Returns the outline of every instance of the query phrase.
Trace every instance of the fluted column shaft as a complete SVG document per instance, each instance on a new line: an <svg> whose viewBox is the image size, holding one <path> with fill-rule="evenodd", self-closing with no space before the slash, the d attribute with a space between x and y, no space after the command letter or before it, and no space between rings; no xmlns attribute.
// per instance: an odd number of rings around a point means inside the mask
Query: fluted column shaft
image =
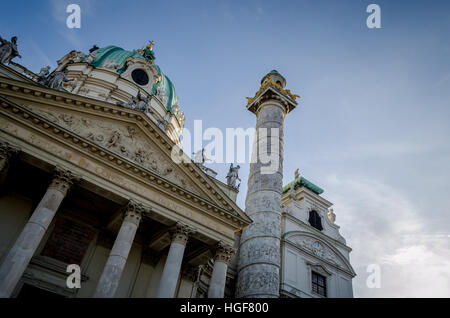
<svg viewBox="0 0 450 318"><path fill-rule="evenodd" d="M213 271L210 282L208 292L208 298L223 298L225 289L226 281L226 277L229 261L230 263L231 258L234 253L234 249L228 246L219 243L219 246L217 247L214 259L214 264Z"/></svg>
<svg viewBox="0 0 450 318"><path fill-rule="evenodd" d="M46 192L13 246L6 257L0 268L0 298L10 297L15 287L19 281L27 267L31 259L34 254L60 205L76 177L68 171L57 168L54 178Z"/></svg>
<svg viewBox="0 0 450 318"><path fill-rule="evenodd" d="M189 236L189 234L193 232L190 228L182 224L178 224L172 233L172 240L168 255L165 264L160 282L159 287L156 298L172 298L175 296L175 292L177 285L180 273L181 266L187 241Z"/></svg>
<svg viewBox="0 0 450 318"><path fill-rule="evenodd" d="M113 298L119 285L122 274L139 225L142 218L143 207L131 201L126 208L124 218L122 224L107 261L95 291L94 296L96 298Z"/></svg>

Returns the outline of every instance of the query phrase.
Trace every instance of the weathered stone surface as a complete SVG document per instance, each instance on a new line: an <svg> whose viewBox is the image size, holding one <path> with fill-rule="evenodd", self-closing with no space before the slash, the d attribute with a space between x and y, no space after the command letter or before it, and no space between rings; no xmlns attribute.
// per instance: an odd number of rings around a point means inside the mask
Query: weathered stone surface
<svg viewBox="0 0 450 318"><path fill-rule="evenodd" d="M272 264L279 267L280 248L280 244L276 240L274 241L273 237L261 237L255 238L255 237L250 240L246 244L248 248L242 253L240 253L240 266L243 268L253 263L261 263Z"/></svg>
<svg viewBox="0 0 450 318"><path fill-rule="evenodd" d="M255 140L256 146L253 147L253 151L258 151L258 160L251 164L248 185L248 191L246 201L246 212L254 222L243 230L239 255L238 276L236 297L279 297L280 250L281 228L281 206L283 147L283 126L284 114L283 107L274 101L268 101L260 107L257 116L257 128L268 128L266 137L259 135ZM266 164L260 163L261 155L266 155L266 158L275 158L279 162ZM271 173L264 172L263 167L268 166L275 167ZM277 129L277 134L272 134L271 128ZM275 157L271 156L276 149ZM274 149L271 145L277 145Z"/></svg>
<svg viewBox="0 0 450 318"><path fill-rule="evenodd" d="M135 204L134 202L129 202L124 219L106 264L95 291L94 297L99 298L112 298L116 292L130 251L132 246L137 229L142 217L143 208Z"/></svg>
<svg viewBox="0 0 450 318"><path fill-rule="evenodd" d="M0 298L10 297L15 287L19 281L34 254L60 205L72 183L72 180L76 178L68 171L57 169L55 176L52 182L44 196L35 210L2 264L0 271Z"/></svg>
<svg viewBox="0 0 450 318"><path fill-rule="evenodd" d="M237 289L237 294L240 297L259 297L274 298L279 296L279 273L274 266L265 264L255 264L255 265L246 267L240 271Z"/></svg>
<svg viewBox="0 0 450 318"><path fill-rule="evenodd" d="M175 295L176 288L178 281L186 244L190 233L192 233L192 229L182 224L178 224L172 233L172 241L161 278L157 295L157 298L173 298Z"/></svg>

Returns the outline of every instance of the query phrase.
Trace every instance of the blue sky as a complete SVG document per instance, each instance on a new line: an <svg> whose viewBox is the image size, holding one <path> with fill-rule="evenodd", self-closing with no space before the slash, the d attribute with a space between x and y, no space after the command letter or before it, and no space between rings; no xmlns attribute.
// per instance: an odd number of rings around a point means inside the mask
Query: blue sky
<svg viewBox="0 0 450 318"><path fill-rule="evenodd" d="M85 52L95 43L99 46L116 45L129 50L140 48L150 40L155 40L156 62L175 84L181 107L187 116L186 127L191 128L195 119L203 119L203 127L254 127L255 116L245 109L246 97L255 94L263 75L275 68L286 77L288 89L301 96L299 107L286 117L285 142L284 183L291 181L295 169L325 190L324 197L335 203L337 222L353 251L352 262L358 274L354 286L355 296L450 296L450 173L449 169L450 155L450 2L446 1L182 1L33 1L17 0L1 4L0 35L5 39L17 34L22 59L14 60L35 71L48 64L54 67L57 60L73 49ZM65 25L65 9L68 3L78 3L82 10L82 28L70 31ZM365 285L367 264L378 263L382 269L382 289L368 289ZM382 29L366 28L366 6L376 2L381 8ZM224 180L228 165L212 165ZM246 185L244 181L238 202L244 208ZM246 181L248 165L242 165L241 178Z"/></svg>

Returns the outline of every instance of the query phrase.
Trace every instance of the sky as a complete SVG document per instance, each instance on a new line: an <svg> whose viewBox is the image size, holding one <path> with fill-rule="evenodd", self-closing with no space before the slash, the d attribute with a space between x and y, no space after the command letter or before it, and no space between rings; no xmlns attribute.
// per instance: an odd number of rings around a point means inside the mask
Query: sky
<svg viewBox="0 0 450 318"><path fill-rule="evenodd" d="M95 44L99 46L115 45L131 50L140 48L151 40L155 41L156 62L175 85L181 108L186 113L186 127L192 129L194 120L202 119L204 128L255 127L255 116L246 110L246 97L252 97L258 89L261 78L272 69L278 70L287 80L287 88L301 96L298 107L286 117L285 128L284 185L293 180L295 170L325 190L322 196L332 202L342 234L352 248L351 261L357 274L353 284L355 297L450 297L450 142L450 1L382 1L378 0L308 1L163 1L66 0L41 1L17 0L1 3L0 35L7 39L16 34L22 59L16 61L36 72L45 65L56 66L56 61L73 49L86 52ZM81 6L81 29L68 29L65 23L68 14L64 11L70 2ZM367 5L377 3L381 9L381 29L369 29L366 25ZM369 288L366 283L369 264L379 264L381 272L381 288ZM239 205L244 208L249 164L241 164L240 176L243 181L238 198ZM212 164L220 179L224 180L229 165Z"/></svg>

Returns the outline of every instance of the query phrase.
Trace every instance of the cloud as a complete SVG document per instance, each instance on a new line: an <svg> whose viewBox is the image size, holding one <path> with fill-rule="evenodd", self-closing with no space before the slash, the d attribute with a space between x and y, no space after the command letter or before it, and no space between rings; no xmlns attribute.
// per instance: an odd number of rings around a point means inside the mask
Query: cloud
<svg viewBox="0 0 450 318"><path fill-rule="evenodd" d="M414 206L409 198L401 191L379 181L355 177L351 178L332 175L327 178L328 186L328 197L336 205L337 222L341 227L341 232L353 250L351 254L351 261L358 275L354 280L354 292L356 297L450 297L450 240L449 233L431 233L427 231L426 213ZM381 289L369 289L365 283L368 277L367 268L371 264L378 264L381 269Z"/></svg>

